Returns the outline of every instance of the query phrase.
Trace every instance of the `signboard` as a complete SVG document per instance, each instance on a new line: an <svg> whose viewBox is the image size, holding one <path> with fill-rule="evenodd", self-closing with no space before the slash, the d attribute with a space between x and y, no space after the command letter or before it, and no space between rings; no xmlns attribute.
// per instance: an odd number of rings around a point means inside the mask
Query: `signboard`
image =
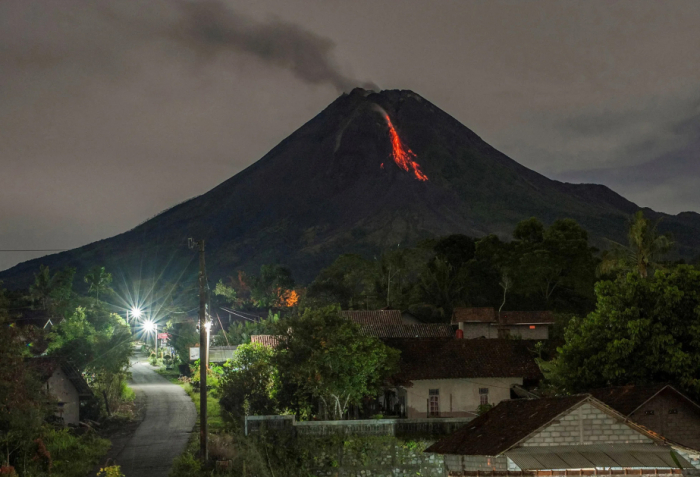
<svg viewBox="0 0 700 477"><path fill-rule="evenodd" d="M237 346L215 346L209 348L209 363L223 363L230 359L232 359L234 351L236 350ZM190 347L190 361L194 361L200 359L200 347Z"/></svg>
<svg viewBox="0 0 700 477"><path fill-rule="evenodd" d="M157 337L158 337L159 340L163 340L168 339L168 333L158 333Z"/></svg>
<svg viewBox="0 0 700 477"><path fill-rule="evenodd" d="M189 347L190 353L190 361L195 361L199 359L200 355L200 348L198 347L191 347L190 349Z"/></svg>

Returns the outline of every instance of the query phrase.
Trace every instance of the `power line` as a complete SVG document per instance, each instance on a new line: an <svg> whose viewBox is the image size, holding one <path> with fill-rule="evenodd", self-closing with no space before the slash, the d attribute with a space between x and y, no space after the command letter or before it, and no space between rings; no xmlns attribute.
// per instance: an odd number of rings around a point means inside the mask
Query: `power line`
<svg viewBox="0 0 700 477"><path fill-rule="evenodd" d="M0 252L54 252L67 251L71 249L0 249Z"/></svg>

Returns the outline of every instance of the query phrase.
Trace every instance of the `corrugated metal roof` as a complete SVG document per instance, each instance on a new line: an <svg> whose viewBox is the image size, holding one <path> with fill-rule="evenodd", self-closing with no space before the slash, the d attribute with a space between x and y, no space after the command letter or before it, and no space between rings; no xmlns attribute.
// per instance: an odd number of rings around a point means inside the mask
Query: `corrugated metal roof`
<svg viewBox="0 0 700 477"><path fill-rule="evenodd" d="M521 447L505 453L515 464L523 470L552 470L606 468L677 468L669 448L650 444L607 444L601 445L544 446L540 447ZM685 468L694 468L686 459L674 452L679 463Z"/></svg>

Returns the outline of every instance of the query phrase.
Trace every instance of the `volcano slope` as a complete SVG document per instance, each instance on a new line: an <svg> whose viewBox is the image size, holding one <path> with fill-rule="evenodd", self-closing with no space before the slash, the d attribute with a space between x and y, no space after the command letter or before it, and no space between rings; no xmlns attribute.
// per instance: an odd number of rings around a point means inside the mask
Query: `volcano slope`
<svg viewBox="0 0 700 477"><path fill-rule="evenodd" d="M173 279L195 272L196 255L186 247L188 237L206 239L208 271L212 279L234 274L237 269L255 273L263 263L279 263L290 267L298 281L308 281L340 253L358 253L371 257L390 247L409 246L424 238L459 233L477 237L492 233L507 237L517 222L534 215L547 224L559 218L573 218L588 230L594 244L603 247L605 238L624 242L627 218L640 208L602 185L576 185L554 181L526 168L488 145L479 136L425 99L410 91L387 90L379 93L358 89L343 95L255 163L207 193L172 208L128 232L77 249L26 262L0 273L0 277L11 287L27 286L41 263L55 268L74 265L80 274L96 263L125 276L158 276ZM678 244L676 254L687 259L700 254L700 215L690 212L673 216L646 211L648 217L663 218L659 229L672 232Z"/></svg>

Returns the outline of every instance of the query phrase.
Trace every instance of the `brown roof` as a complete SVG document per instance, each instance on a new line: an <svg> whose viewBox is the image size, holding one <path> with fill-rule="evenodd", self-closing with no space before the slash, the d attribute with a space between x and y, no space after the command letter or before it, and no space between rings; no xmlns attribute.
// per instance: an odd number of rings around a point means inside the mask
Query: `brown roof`
<svg viewBox="0 0 700 477"><path fill-rule="evenodd" d="M455 308L453 314L452 321L453 325L462 322L497 323L498 319L498 314L494 308L488 307L483 308ZM532 324L541 323L554 324L554 317L552 313L548 311L507 311L500 314L505 324Z"/></svg>
<svg viewBox="0 0 700 477"><path fill-rule="evenodd" d="M494 377L521 377L525 379L540 379L542 375L528 348L533 343L525 340L430 338L423 339L386 339L386 344L401 351L400 372L396 377L401 380L450 379Z"/></svg>
<svg viewBox="0 0 700 477"><path fill-rule="evenodd" d="M76 389L80 397L87 397L93 395L92 391L83 377L77 369L72 365L57 358L49 357L37 357L33 358L27 358L26 361L29 366L39 377L43 382L47 381L59 368L63 371L66 376Z"/></svg>
<svg viewBox="0 0 700 477"><path fill-rule="evenodd" d="M494 322L496 317L496 312L494 308L490 307L474 308L475 307L467 308L458 307L453 310L452 324L456 324L462 322L482 322L487 323Z"/></svg>
<svg viewBox="0 0 700 477"><path fill-rule="evenodd" d="M357 324L363 325L388 324L403 324L401 310L380 310L358 311L349 310L347 311L340 311L341 315Z"/></svg>
<svg viewBox="0 0 700 477"><path fill-rule="evenodd" d="M488 412L478 417L451 435L439 441L427 448L425 452L443 454L476 455L496 456L506 451L534 432L543 427L558 416L584 400L589 399L589 395L578 395L574 396L536 399L530 400L526 399L508 400L501 402Z"/></svg>
<svg viewBox="0 0 700 477"><path fill-rule="evenodd" d="M363 335L381 338L454 338L454 333L451 325L445 324L367 324L359 326Z"/></svg>
<svg viewBox="0 0 700 477"><path fill-rule="evenodd" d="M674 393L688 401L695 406L699 405L688 398L671 386L667 384L652 384L650 385L633 385L603 388L591 390L589 393L596 398L625 416L629 416L637 409L662 391L669 391Z"/></svg>
<svg viewBox="0 0 700 477"><path fill-rule="evenodd" d="M276 348L279 344L279 340L276 336L272 335L251 335L251 343L258 343L272 348Z"/></svg>

